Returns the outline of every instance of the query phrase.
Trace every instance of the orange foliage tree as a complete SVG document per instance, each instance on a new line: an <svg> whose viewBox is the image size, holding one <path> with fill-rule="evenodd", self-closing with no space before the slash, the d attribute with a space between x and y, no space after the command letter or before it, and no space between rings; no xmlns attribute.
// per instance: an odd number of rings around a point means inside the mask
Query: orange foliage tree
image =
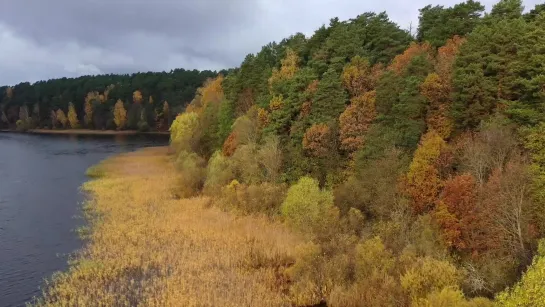
<svg viewBox="0 0 545 307"><path fill-rule="evenodd" d="M415 152L414 156L405 179L405 190L411 199L412 203L413 211L417 214L425 212L432 208L436 200L442 186L442 181L439 174L437 164L442 152L446 149L446 142L433 130L429 130L426 134L422 136L419 146Z"/></svg>
<svg viewBox="0 0 545 307"><path fill-rule="evenodd" d="M229 157L233 155L237 148L238 144L238 140L237 135L235 132L231 132L230 134L225 141L222 148L222 152L224 156Z"/></svg>
<svg viewBox="0 0 545 307"><path fill-rule="evenodd" d="M325 124L316 124L307 129L304 135L303 140L303 147L311 156L318 157L326 157L332 148L332 136L331 129Z"/></svg>
<svg viewBox="0 0 545 307"><path fill-rule="evenodd" d="M368 130L372 122L376 116L375 103L376 95L376 91L370 91L363 95L352 98L351 103L339 117L341 150L342 149L352 153L363 147L365 134Z"/></svg>
<svg viewBox="0 0 545 307"><path fill-rule="evenodd" d="M448 138L452 130L453 122L448 114L451 102L452 84L452 76L453 66L460 47L465 41L463 38L457 36L448 40L445 46L439 48L435 68L436 73L431 73L426 79L421 86L421 94L426 97L430 104L427 116L427 123L429 127L437 131L441 137Z"/></svg>
<svg viewBox="0 0 545 307"><path fill-rule="evenodd" d="M374 89L382 73L382 66L380 65L371 66L368 60L356 55L344 68L342 75L341 75L343 86L347 89L351 96L360 96Z"/></svg>
<svg viewBox="0 0 545 307"><path fill-rule="evenodd" d="M443 191L434 215L441 228L443 238L446 244L461 251L469 251L475 253L489 249L494 243L487 234L492 228L489 217L485 211L478 205L476 179L470 174L466 173L453 177L445 182Z"/></svg>
<svg viewBox="0 0 545 307"><path fill-rule="evenodd" d="M433 48L428 42L422 43L413 43L401 54L396 56L392 62L388 69L394 72L398 75L402 75L405 70L409 64L415 57L425 55L430 61L432 58L432 52Z"/></svg>

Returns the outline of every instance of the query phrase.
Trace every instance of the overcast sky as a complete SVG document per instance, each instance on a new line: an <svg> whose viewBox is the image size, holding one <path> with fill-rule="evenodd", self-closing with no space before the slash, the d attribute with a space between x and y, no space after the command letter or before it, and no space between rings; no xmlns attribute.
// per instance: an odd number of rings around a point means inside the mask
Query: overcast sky
<svg viewBox="0 0 545 307"><path fill-rule="evenodd" d="M309 36L320 26L336 16L343 20L351 18L368 11L378 12L387 11L391 19L407 30L411 22L416 28L418 19L418 9L428 4L438 4L450 6L463 0L233 0L17 0L2 0L0 8L0 85L62 77L71 77L89 74L114 73L129 73L141 71L168 71L175 68L218 70L224 68L238 66L246 54L257 52L266 43L279 40L297 32L302 32ZM525 4L528 10L541 0L525 0ZM489 9L496 0L480 0Z"/></svg>

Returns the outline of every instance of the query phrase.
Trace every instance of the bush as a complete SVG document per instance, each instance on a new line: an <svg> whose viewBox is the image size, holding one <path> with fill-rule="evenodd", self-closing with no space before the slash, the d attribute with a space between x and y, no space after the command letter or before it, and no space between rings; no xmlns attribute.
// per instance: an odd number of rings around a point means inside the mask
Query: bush
<svg viewBox="0 0 545 307"><path fill-rule="evenodd" d="M138 131L143 132L148 132L150 129L149 124L145 121L140 121L137 126L138 130Z"/></svg>
<svg viewBox="0 0 545 307"><path fill-rule="evenodd" d="M17 120L16 125L16 129L19 131L23 131L23 132L28 130L29 129L28 124L26 120Z"/></svg>
<svg viewBox="0 0 545 307"><path fill-rule="evenodd" d="M427 257L419 259L401 278L401 283L403 287L414 301L420 298L424 298L429 294L435 291L439 291L445 288L450 287L457 289L460 278L460 275L455 266L447 261L442 261Z"/></svg>
<svg viewBox="0 0 545 307"><path fill-rule="evenodd" d="M282 204L281 211L287 222L296 229L303 230L310 230L310 232L315 232L320 228L327 225L329 212L333 207L333 194L329 191L321 190L317 180L307 177L302 177L297 183L289 188L286 199Z"/></svg>
<svg viewBox="0 0 545 307"><path fill-rule="evenodd" d="M222 196L219 201L219 205L224 207L233 208L241 211L246 214L263 213L269 215L274 215L279 213L280 206L286 195L286 186L284 185L268 183L264 183L256 185L250 185L240 184L238 181L234 180L222 189Z"/></svg>
<svg viewBox="0 0 545 307"><path fill-rule="evenodd" d="M206 164L205 160L194 153L183 151L178 154L176 165L180 172L180 179L179 188L177 192L180 197L190 197L195 196L197 192L201 189L204 183L206 172L205 166Z"/></svg>
<svg viewBox="0 0 545 307"><path fill-rule="evenodd" d="M223 155L221 151L216 151L209 160L207 168L206 180L204 186L204 192L208 195L213 196L217 196L221 195L221 188L226 185L235 177L234 174L232 164L228 158Z"/></svg>
<svg viewBox="0 0 545 307"><path fill-rule="evenodd" d="M334 288L338 287L342 287L347 284L350 274L350 261L349 256L341 253L329 257L320 245L313 243L307 243L297 247L296 263L286 271L293 283L290 290L296 306L311 306L319 304L324 300L328 301L329 296Z"/></svg>

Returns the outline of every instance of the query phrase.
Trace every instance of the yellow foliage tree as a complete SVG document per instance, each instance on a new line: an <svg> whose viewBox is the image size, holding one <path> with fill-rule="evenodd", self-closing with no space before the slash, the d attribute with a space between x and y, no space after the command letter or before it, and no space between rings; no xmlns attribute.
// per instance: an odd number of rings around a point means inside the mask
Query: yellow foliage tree
<svg viewBox="0 0 545 307"><path fill-rule="evenodd" d="M114 107L114 123L115 123L118 130L122 130L125 126L127 121L127 113L122 101L119 98L116 103Z"/></svg>
<svg viewBox="0 0 545 307"><path fill-rule="evenodd" d="M269 104L269 107L271 111L274 111L279 110L282 108L283 104L283 99L282 95L278 95L280 96L273 96Z"/></svg>
<svg viewBox="0 0 545 307"><path fill-rule="evenodd" d="M407 194L411 197L413 209L415 213L419 214L424 212L431 208L435 202L442 186L442 181L439 176L439 172L436 165L441 153L446 147L446 142L433 130L429 130L421 139L420 144L415 153L407 174L405 183Z"/></svg>
<svg viewBox="0 0 545 307"><path fill-rule="evenodd" d="M6 91L6 95L8 99L12 99L13 95L13 88L8 86L5 91Z"/></svg>
<svg viewBox="0 0 545 307"><path fill-rule="evenodd" d="M84 119L85 124L89 127L92 123L93 119L93 110L94 112L93 104L96 100L102 103L102 99L98 92L94 91L92 91L87 94L85 98L84 109L85 114Z"/></svg>
<svg viewBox="0 0 545 307"><path fill-rule="evenodd" d="M72 129L76 129L79 128L79 122L75 108L74 104L71 102L69 103L68 112L68 121Z"/></svg>
<svg viewBox="0 0 545 307"><path fill-rule="evenodd" d="M148 100L149 104L154 104L154 100L152 96L150 95Z"/></svg>
<svg viewBox="0 0 545 307"><path fill-rule="evenodd" d="M287 48L285 58L281 60L281 66L280 70L274 68L272 72L272 76L268 80L270 86L279 81L283 80L290 79L294 76L298 69L299 58L296 52L291 49L292 48Z"/></svg>
<svg viewBox="0 0 545 307"><path fill-rule="evenodd" d="M382 73L382 67L378 65L371 67L368 60L358 56L352 58L351 62L346 65L341 76L344 87L347 89L351 96L360 96L364 94L368 91L373 90L376 86L376 84Z"/></svg>
<svg viewBox="0 0 545 307"><path fill-rule="evenodd" d="M223 90L222 85L224 78L221 74L219 76L213 79L209 79L205 84L202 89L201 94L201 98L202 108L204 109L208 104L213 103L220 103L224 98L224 94Z"/></svg>
<svg viewBox="0 0 545 307"><path fill-rule="evenodd" d="M138 104L142 102L143 98L141 91L137 90L133 92L133 101L134 103L138 103Z"/></svg>
<svg viewBox="0 0 545 307"><path fill-rule="evenodd" d="M62 128L66 128L68 121L68 120L63 110L62 109L58 109L56 112L56 120L61 124Z"/></svg>
<svg viewBox="0 0 545 307"><path fill-rule="evenodd" d="M115 87L112 83L111 85L107 86L105 90L104 91L103 95L100 96L102 96L101 103L103 103L108 100L110 91Z"/></svg>

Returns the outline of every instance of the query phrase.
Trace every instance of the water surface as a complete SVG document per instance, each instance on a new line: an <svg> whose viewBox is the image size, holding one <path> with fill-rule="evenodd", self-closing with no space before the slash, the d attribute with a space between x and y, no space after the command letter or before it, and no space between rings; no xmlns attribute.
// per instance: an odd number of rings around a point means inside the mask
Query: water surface
<svg viewBox="0 0 545 307"><path fill-rule="evenodd" d="M53 272L66 269L68 255L82 246L73 230L85 222L79 218L81 205L84 197L78 188L86 181L85 171L88 167L113 154L131 151L142 147L165 145L169 139L155 136L101 136L31 135L0 133L0 307L22 305L41 293L44 278L49 278Z"/></svg>

